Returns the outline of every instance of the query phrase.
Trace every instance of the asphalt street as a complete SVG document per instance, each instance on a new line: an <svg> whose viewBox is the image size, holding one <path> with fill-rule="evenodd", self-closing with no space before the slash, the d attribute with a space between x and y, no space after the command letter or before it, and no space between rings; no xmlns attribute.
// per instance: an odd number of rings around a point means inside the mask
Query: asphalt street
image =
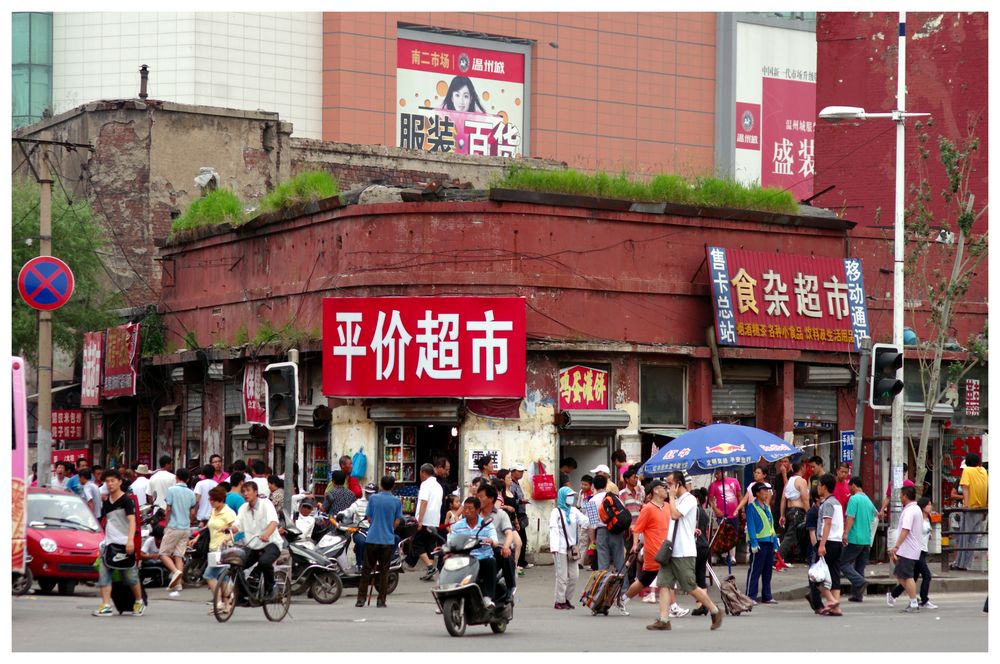
<svg viewBox="0 0 1000 664"><path fill-rule="evenodd" d="M12 647L14 651L100 652L105 651L203 651L221 639L228 651L293 650L319 651L495 651L501 648L518 651L620 651L625 638L630 650L717 651L835 651L948 652L985 651L987 647L987 615L981 611L985 593L943 593L932 598L941 608L912 615L887 607L882 597L870 596L864 604L843 603L844 617L821 617L812 613L803 599L756 607L752 613L726 618L720 631L710 632L708 618L689 616L673 620L671 632L649 632L644 627L656 617L655 606L634 601L628 606L632 616L592 616L588 610L558 611L552 609L552 567L537 567L521 579L514 619L504 635L494 635L487 626L470 626L462 639L449 636L430 596L429 584L419 581L415 573L404 574L386 609L354 607L356 590L348 589L335 605L322 606L305 597L295 597L288 617L281 623L268 623L261 609L238 608L229 623L219 624L208 613L206 588L186 589L179 599L169 599L163 589L149 589L150 603L143 617L94 618L89 613L99 604L95 587L82 586L70 597L35 595L12 598ZM681 597L682 606L693 607L691 598Z"/></svg>

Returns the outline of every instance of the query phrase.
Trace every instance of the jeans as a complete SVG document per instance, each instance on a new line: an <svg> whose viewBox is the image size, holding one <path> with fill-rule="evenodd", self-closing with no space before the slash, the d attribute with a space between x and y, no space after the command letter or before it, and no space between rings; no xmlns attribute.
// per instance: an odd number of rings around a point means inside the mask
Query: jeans
<svg viewBox="0 0 1000 664"><path fill-rule="evenodd" d="M625 560L624 543L624 534L610 534L607 528L597 528L596 530L598 561L598 569L607 570L617 572L623 569Z"/></svg>
<svg viewBox="0 0 1000 664"><path fill-rule="evenodd" d="M555 568L555 603L573 603L573 598L579 576L579 561L570 561L566 553L553 553Z"/></svg>
<svg viewBox="0 0 1000 664"><path fill-rule="evenodd" d="M965 531L975 531L981 534L984 530L983 523L986 517L986 511L981 512L966 512L962 514L962 518L960 530ZM966 550L968 551L958 551L953 565L960 568L968 568L969 565L975 552ZM956 537L958 547L970 547L975 546L979 540L978 534L967 534Z"/></svg>
<svg viewBox="0 0 1000 664"><path fill-rule="evenodd" d="M927 552L922 551L914 570L914 581L919 577L922 579L919 589L919 600L921 604L929 602L929 590L932 577L927 561ZM893 597L898 598L904 591L903 585L897 584L890 593Z"/></svg>
<svg viewBox="0 0 1000 664"><path fill-rule="evenodd" d="M99 578L97 584L99 587L112 585L113 581L112 573L116 571L120 572L123 582L130 587L136 585L141 581L139 580L138 567L134 566L130 568L113 570L104 564L103 555L100 559L99 570Z"/></svg>
<svg viewBox="0 0 1000 664"><path fill-rule="evenodd" d="M366 535L359 531L353 534L353 540L355 547L357 564L362 567L364 563L364 556L366 540Z"/></svg>
<svg viewBox="0 0 1000 664"><path fill-rule="evenodd" d="M797 507L793 507L786 510L786 524L784 534L781 540L779 551L784 560L791 560L793 551L804 557L806 556L805 551L799 539L799 526L804 523L806 514L805 510Z"/></svg>
<svg viewBox="0 0 1000 664"><path fill-rule="evenodd" d="M855 599L863 599L862 591L866 583L864 573L870 551L870 546L848 543L841 553L841 572L850 581L852 589L851 597Z"/></svg>
<svg viewBox="0 0 1000 664"><path fill-rule="evenodd" d="M280 556L280 551L277 545L273 543L269 543L263 549L248 549L248 553L245 567L248 568L256 562L264 583L265 592L269 592L274 586L274 570L273 563Z"/></svg>
<svg viewBox="0 0 1000 664"><path fill-rule="evenodd" d="M390 564L394 547L390 545L376 544L366 544L364 548L365 555L360 582L358 588L358 601L365 600L371 579L372 571L377 568L378 572L377 580L378 602L382 604L386 602Z"/></svg>
<svg viewBox="0 0 1000 664"><path fill-rule="evenodd" d="M768 601L772 599L771 580L773 571L775 547L774 542L766 541L758 541L759 551L755 554L751 552L750 566L748 572L746 595L753 600L757 600L758 582L761 586L761 601Z"/></svg>

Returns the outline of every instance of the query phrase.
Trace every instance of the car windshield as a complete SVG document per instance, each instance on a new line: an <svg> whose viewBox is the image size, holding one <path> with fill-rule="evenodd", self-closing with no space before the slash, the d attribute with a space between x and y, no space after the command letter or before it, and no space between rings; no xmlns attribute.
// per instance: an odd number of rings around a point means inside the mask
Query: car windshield
<svg viewBox="0 0 1000 664"><path fill-rule="evenodd" d="M99 531L100 527L98 522L85 502L78 496L69 495L40 493L28 495L28 521L34 528L41 524L50 528L72 528Z"/></svg>

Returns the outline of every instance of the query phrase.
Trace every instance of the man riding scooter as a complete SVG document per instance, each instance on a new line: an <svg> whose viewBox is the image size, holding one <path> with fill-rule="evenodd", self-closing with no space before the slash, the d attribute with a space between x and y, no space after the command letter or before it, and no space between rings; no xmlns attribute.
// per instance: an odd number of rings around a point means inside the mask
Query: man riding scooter
<svg viewBox="0 0 1000 664"><path fill-rule="evenodd" d="M358 528L353 537L356 556L358 574L362 570L364 558L364 549L367 537L367 528L362 529L362 524L366 521L365 516L369 498L378 491L375 483L368 483L363 490L363 497L357 500L344 510L334 516L335 524L341 526ZM398 535L396 539L398 545Z"/></svg>
<svg viewBox="0 0 1000 664"><path fill-rule="evenodd" d="M482 592L485 606L491 610L494 606L493 598L496 588L497 564L492 547L497 544L497 534L493 524L483 525L483 519L479 513L482 505L479 499L474 497L469 497L464 501L462 514L464 518L452 525L451 530L452 535L460 534L479 537L483 545L472 550L471 555L479 561L479 568L476 581Z"/></svg>
<svg viewBox="0 0 1000 664"><path fill-rule="evenodd" d="M493 522L491 526L497 531L498 535L505 537L504 541L494 547L494 554L500 556L497 563L503 575L509 592L512 596L516 588L516 578L514 561L512 557L514 530L509 517L505 511L497 509L495 504L499 493L495 487L487 483L481 483L478 489L477 496L481 504L480 514L483 519L492 518Z"/></svg>

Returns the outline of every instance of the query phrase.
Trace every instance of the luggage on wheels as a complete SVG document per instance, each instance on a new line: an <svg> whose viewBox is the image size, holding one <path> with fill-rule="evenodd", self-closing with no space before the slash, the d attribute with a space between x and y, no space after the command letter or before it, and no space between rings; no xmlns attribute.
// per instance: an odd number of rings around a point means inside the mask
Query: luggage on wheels
<svg viewBox="0 0 1000 664"><path fill-rule="evenodd" d="M601 570L592 573L584 588L580 599L582 604L591 610L594 615L600 614L607 615L612 607L621 601L620 599L625 589L626 579L625 571L628 567L633 556L629 555L626 559L623 567L617 571Z"/></svg>

